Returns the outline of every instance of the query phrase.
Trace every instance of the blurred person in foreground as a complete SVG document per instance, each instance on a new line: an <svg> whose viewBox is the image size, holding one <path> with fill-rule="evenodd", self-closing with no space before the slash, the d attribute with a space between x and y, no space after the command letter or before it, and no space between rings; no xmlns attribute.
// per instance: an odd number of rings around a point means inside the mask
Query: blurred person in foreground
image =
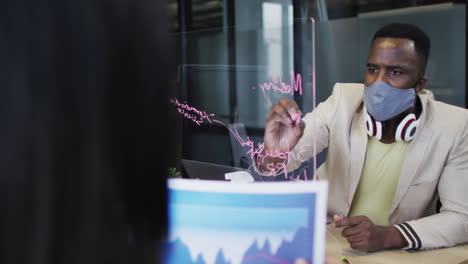
<svg viewBox="0 0 468 264"><path fill-rule="evenodd" d="M337 83L330 97L302 119L300 110L294 101L282 99L272 108L265 126L264 152L255 157L257 171L265 176L274 176L295 170L302 162L314 156L313 144L315 140L318 153L328 147L326 162L318 169L318 179L329 181L328 216L333 219L335 227L343 227L342 233L352 248L371 252L389 248L408 249L425 249L451 246L468 242L468 196L466 192L468 179L468 110L435 101L431 92L425 89L428 79L424 72L429 56L430 40L424 31L411 24L388 24L376 32L371 43L367 60L364 84ZM436 203L439 197L441 204L440 212L436 212Z"/></svg>
<svg viewBox="0 0 468 264"><path fill-rule="evenodd" d="M166 230L166 193L165 184L171 131L167 131L167 91L172 73L172 61L165 10L166 1L101 1L91 0L69 1L16 0L0 2L0 213L0 264L35 263L39 264L142 263L159 263L159 244Z"/></svg>

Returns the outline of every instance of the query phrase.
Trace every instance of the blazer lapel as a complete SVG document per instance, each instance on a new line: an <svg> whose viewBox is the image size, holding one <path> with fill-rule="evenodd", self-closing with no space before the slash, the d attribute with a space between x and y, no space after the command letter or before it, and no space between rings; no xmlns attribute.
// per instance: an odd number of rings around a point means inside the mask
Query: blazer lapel
<svg viewBox="0 0 468 264"><path fill-rule="evenodd" d="M365 129L365 114L364 108L362 105L360 111L356 112L353 118L351 126L350 153L350 173L348 183L349 188L348 195L348 205L351 206L352 201L353 197L358 185L362 170L364 165L367 146L368 138L367 133Z"/></svg>
<svg viewBox="0 0 468 264"><path fill-rule="evenodd" d="M422 100L423 106L423 114L420 126L415 137L408 148L402 168L400 175L398 184L395 193L393 202L390 211L391 216L397 207L406 192L407 192L410 185L413 181L417 174L417 171L421 163L424 159L426 155L430 140L432 132L430 127L430 123L431 119L428 113L424 111L426 107L425 100Z"/></svg>

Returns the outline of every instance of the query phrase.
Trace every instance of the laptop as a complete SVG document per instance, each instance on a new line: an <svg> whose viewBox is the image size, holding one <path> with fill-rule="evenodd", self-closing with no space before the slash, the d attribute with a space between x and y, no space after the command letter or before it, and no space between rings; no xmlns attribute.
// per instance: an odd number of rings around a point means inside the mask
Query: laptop
<svg viewBox="0 0 468 264"><path fill-rule="evenodd" d="M212 180L225 180L225 174L234 172L239 171L246 171L242 168L232 167L221 165L210 163L191 160L183 159L182 158L181 162L186 171L188 176L193 179Z"/></svg>

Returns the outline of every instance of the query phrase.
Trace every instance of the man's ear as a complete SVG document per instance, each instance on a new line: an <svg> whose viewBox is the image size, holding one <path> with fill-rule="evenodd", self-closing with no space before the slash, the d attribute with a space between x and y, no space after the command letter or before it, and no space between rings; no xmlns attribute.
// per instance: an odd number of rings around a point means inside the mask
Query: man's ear
<svg viewBox="0 0 468 264"><path fill-rule="evenodd" d="M418 93L423 89L424 89L428 81L428 80L427 76L424 76L420 77L415 88L416 93Z"/></svg>

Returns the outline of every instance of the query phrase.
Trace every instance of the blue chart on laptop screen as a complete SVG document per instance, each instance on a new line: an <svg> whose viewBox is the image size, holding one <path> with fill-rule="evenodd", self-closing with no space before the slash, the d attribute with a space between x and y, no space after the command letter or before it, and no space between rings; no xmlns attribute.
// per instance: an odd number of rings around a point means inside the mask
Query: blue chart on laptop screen
<svg viewBox="0 0 468 264"><path fill-rule="evenodd" d="M170 223L169 242L167 253L167 263L227 264L292 263L313 263L314 249L314 230L316 218L316 193L262 194L212 192L178 190L170 189L169 196L170 201L169 208Z"/></svg>

